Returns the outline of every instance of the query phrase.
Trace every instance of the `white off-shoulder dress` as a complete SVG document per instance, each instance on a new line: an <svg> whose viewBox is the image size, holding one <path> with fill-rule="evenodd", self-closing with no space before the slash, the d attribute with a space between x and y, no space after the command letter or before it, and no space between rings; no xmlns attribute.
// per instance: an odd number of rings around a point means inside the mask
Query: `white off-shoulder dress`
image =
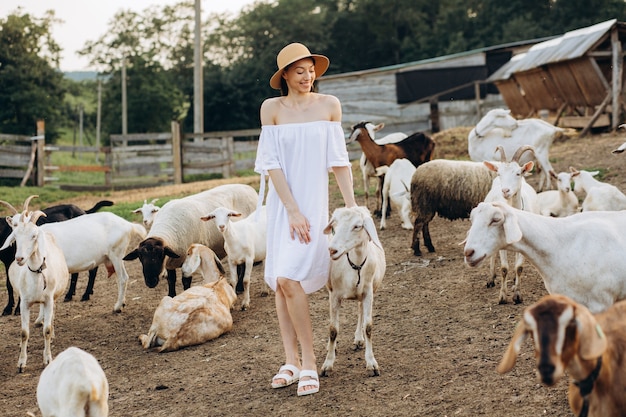
<svg viewBox="0 0 626 417"><path fill-rule="evenodd" d="M271 169L282 169L290 189L300 210L311 224L311 241L307 244L291 238L287 212L270 181L266 200L267 210L267 252L265 262L265 281L275 292L277 277L283 277L299 281L307 294L317 291L326 284L329 274L330 258L328 250L328 236L322 233L329 220L328 174L332 167L351 166L346 148L343 130L339 122L316 121L312 122L262 126L255 164L255 172L261 174L261 186L259 204L263 198L265 177Z"/></svg>

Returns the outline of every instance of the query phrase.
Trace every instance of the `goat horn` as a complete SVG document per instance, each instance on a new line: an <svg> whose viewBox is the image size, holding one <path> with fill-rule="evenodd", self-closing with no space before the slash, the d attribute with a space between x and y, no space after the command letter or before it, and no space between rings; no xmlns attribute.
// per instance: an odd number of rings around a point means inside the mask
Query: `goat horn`
<svg viewBox="0 0 626 417"><path fill-rule="evenodd" d="M523 153L530 150L533 154L534 156L534 147L533 147L529 145L525 145L519 148L518 148L512 158L512 161L519 162L519 160Z"/></svg>
<svg viewBox="0 0 626 417"><path fill-rule="evenodd" d="M23 211L27 213L28 211L28 207L30 202L33 198L37 198L39 196L37 195L31 195L25 200L23 208Z"/></svg>
<svg viewBox="0 0 626 417"><path fill-rule="evenodd" d="M12 214L18 214L18 212L16 208L9 203L5 201L0 200L0 204L3 205L12 211Z"/></svg>
<svg viewBox="0 0 626 417"><path fill-rule="evenodd" d="M156 203L159 199L160 198L156 198L152 200L150 204L152 204Z"/></svg>
<svg viewBox="0 0 626 417"><path fill-rule="evenodd" d="M502 162L506 162L506 155L504 149L502 145L498 145L496 148L495 152L498 152L498 150L501 154L500 161Z"/></svg>

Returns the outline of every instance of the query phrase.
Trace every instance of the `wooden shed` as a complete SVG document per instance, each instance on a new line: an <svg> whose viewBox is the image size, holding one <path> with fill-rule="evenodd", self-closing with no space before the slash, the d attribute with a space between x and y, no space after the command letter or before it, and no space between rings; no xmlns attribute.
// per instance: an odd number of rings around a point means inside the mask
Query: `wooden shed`
<svg viewBox="0 0 626 417"><path fill-rule="evenodd" d="M626 35L626 25L614 19L594 25L568 32L561 36L533 45L527 52L515 55L504 65L487 79L495 83L507 106L517 118L542 117L550 119L553 123L566 127L583 128L582 136L592 127L610 127L614 130L623 121L624 93L622 89L624 77L622 68L624 58L622 45Z"/></svg>
<svg viewBox="0 0 626 417"><path fill-rule="evenodd" d="M352 125L364 120L376 123L384 122L386 127L382 133L401 131L407 133L418 131L434 132L452 127L475 125L486 111L496 107L506 107L503 99L495 85L486 83L487 78L513 57L528 50L531 46L546 39L538 39L484 48L408 63L366 70L324 76L318 80L319 92L334 95L342 102L344 127L348 131Z"/></svg>

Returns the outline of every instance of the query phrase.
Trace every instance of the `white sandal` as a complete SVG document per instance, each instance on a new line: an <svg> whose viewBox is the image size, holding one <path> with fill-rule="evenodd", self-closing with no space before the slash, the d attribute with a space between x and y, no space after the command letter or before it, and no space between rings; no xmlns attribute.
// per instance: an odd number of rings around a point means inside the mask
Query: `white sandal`
<svg viewBox="0 0 626 417"><path fill-rule="evenodd" d="M272 378L272 388L281 388L286 387L295 383L299 381L300 374L300 370L296 366L288 364L284 364L286 365L281 366L278 373ZM280 383L273 382L278 379L282 379L286 382ZM287 373L291 371L291 374Z"/></svg>
<svg viewBox="0 0 626 417"><path fill-rule="evenodd" d="M318 374L316 370L302 370L300 373L300 378L304 377L308 377L311 379L304 380L300 379L298 384L298 388L297 395L302 396L313 394L319 392L319 379ZM306 387L312 387L312 388L302 391L300 389Z"/></svg>

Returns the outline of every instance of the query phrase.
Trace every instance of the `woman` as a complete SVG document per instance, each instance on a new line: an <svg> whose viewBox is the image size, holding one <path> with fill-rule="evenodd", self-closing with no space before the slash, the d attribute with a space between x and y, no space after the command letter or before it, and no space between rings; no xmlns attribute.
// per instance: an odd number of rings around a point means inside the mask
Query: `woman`
<svg viewBox="0 0 626 417"><path fill-rule="evenodd" d="M266 99L261 106L260 113L262 128L254 171L262 174L260 198L263 199L265 175L270 176L270 186L267 198L267 254L265 262L265 280L276 293L276 308L286 361L272 380L272 388L282 388L298 382L298 396L319 392L319 381L313 345L313 335L307 295L322 288L327 282L330 263L327 238L322 232L328 221L328 171L333 171L346 206L356 206L353 190L351 168L341 124L341 105L336 97L313 92L313 82L326 71L329 65L328 57L310 53L307 47L298 43L292 43L283 48L277 56L278 71L270 78L270 87L281 90L282 96Z"/></svg>

